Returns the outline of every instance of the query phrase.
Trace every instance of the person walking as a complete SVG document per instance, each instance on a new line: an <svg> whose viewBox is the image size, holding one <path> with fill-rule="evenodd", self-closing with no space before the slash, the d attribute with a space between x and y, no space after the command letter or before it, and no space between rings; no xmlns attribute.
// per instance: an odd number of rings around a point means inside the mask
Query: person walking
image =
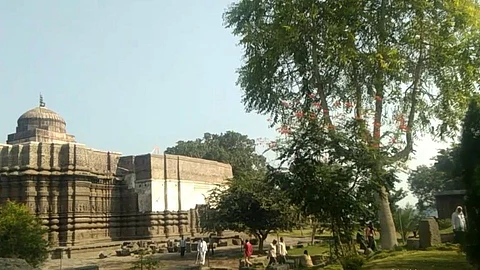
<svg viewBox="0 0 480 270"><path fill-rule="evenodd" d="M273 264L276 264L277 262L276 258L277 254L276 249L277 242L278 241L274 240L273 241L269 246L269 250L268 254L269 262L267 266L269 266Z"/></svg>
<svg viewBox="0 0 480 270"><path fill-rule="evenodd" d="M287 252L283 237L280 237L280 241L278 243L276 249L277 247L277 260L279 264L285 264L286 262L286 258Z"/></svg>
<svg viewBox="0 0 480 270"><path fill-rule="evenodd" d="M212 257L214 255L215 243L214 239L210 234L209 238L208 249L211 253Z"/></svg>
<svg viewBox="0 0 480 270"><path fill-rule="evenodd" d="M250 259L253 254L253 246L248 239L245 240L244 249L244 258L246 266L248 267L252 266Z"/></svg>
<svg viewBox="0 0 480 270"><path fill-rule="evenodd" d="M457 243L463 245L465 240L466 224L465 216L463 212L463 210L461 206L456 207L456 211L452 213L451 221L453 229L454 235L454 239L455 243Z"/></svg>
<svg viewBox="0 0 480 270"><path fill-rule="evenodd" d="M186 248L186 242L183 235L181 236L180 245L180 253L181 257L184 257Z"/></svg>
<svg viewBox="0 0 480 270"><path fill-rule="evenodd" d="M201 238L198 243L197 254L198 259L199 257L199 261L200 265L205 265L205 262L207 250L208 249L206 241L202 238Z"/></svg>

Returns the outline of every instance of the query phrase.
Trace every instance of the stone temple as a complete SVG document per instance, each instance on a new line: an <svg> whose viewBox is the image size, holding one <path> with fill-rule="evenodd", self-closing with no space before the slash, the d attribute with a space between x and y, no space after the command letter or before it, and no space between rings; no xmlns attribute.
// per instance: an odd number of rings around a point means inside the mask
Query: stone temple
<svg viewBox="0 0 480 270"><path fill-rule="evenodd" d="M96 150L76 142L75 137L67 133L65 119L47 107L41 98L40 105L21 115L17 122L16 132L8 136L6 144L0 144L0 203L10 200L26 203L30 210L38 216L49 231L48 238L54 246L63 246L67 247L99 244L114 241L142 239L164 239L181 235L194 235L199 231L195 208L204 203L208 191L232 177L232 169L230 165L217 162L174 155L162 155L148 154L133 156L123 156L117 152Z"/></svg>

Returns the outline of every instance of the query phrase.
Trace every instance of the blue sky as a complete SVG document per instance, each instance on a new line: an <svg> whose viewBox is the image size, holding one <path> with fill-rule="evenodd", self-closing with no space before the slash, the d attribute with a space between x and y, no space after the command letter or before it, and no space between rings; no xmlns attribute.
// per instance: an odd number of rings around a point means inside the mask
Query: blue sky
<svg viewBox="0 0 480 270"><path fill-rule="evenodd" d="M38 105L39 92L43 94L47 106L66 118L68 132L76 136L77 141L94 148L132 154L149 153L156 145L162 150L180 140L196 139L206 132L217 133L233 130L246 134L253 138L275 138L276 132L268 127L267 117L245 113L240 90L236 85L237 76L236 70L241 64L241 48L237 46L237 39L223 25L222 14L231 2L226 0L157 0L127 1L123 0L81 1L0 1L0 134L6 141L6 135L14 132L17 118L24 112ZM410 166L427 163L436 152L437 148L445 145L432 142L430 138L423 138L419 143L416 160ZM414 202L410 196L406 201Z"/></svg>
<svg viewBox="0 0 480 270"><path fill-rule="evenodd" d="M0 112L2 116L0 132L4 136L14 131L17 118L25 111L38 105L38 96L41 91L48 107L56 111L66 119L68 132L76 136L77 141L98 149L115 150L127 154L148 153L156 146L164 149L179 140L193 139L202 136L204 132L220 133L231 129L253 137L275 137L274 130L268 129L267 117L245 113L241 100L241 91L236 85L236 69L240 66L241 51L234 36L223 27L222 14L230 2L220 0L198 1L159 0L155 1L47 1L17 1L3 1L0 5L0 36L1 40L0 59Z"/></svg>

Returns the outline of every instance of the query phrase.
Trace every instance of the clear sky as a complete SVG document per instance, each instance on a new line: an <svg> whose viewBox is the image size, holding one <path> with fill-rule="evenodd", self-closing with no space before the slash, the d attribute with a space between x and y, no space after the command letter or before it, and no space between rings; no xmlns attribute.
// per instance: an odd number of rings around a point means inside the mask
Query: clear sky
<svg viewBox="0 0 480 270"><path fill-rule="evenodd" d="M162 150L180 140L188 140L203 136L204 132L219 133L231 130L246 134L253 138L275 138L276 132L268 127L267 117L245 113L241 98L242 93L236 85L236 70L241 64L241 48L237 46L237 39L223 25L222 14L232 0L125 0L55 1L47 0L37 1L15 0L0 2L0 137L15 131L16 120L24 112L38 105L39 93L43 94L47 107L57 112L66 119L68 132L76 136L77 141L94 148L132 154L149 153L156 145ZM424 138L417 149L417 159L412 166L429 162L439 146Z"/></svg>

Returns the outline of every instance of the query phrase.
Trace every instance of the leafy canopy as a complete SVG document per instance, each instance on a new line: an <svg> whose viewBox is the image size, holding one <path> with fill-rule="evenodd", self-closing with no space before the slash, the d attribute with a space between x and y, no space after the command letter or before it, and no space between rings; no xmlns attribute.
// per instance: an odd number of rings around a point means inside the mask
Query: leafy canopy
<svg viewBox="0 0 480 270"><path fill-rule="evenodd" d="M413 206L409 204L402 208L398 208L394 216L395 224L397 228L398 228L403 240L406 241L410 233L418 230L419 223L422 217L419 211Z"/></svg>
<svg viewBox="0 0 480 270"><path fill-rule="evenodd" d="M471 102L467 113L464 122L460 148L460 158L462 166L464 170L463 179L467 191L466 208L466 212L468 216L467 221L467 245L466 247L467 257L471 262L479 268L480 264L480 214L480 97L476 96Z"/></svg>
<svg viewBox="0 0 480 270"><path fill-rule="evenodd" d="M243 101L247 110L272 115L272 126L278 125L281 134L290 135L313 126L311 122L318 122L318 126L328 128L332 134L343 128L350 119L355 119L363 128L356 136L377 152L371 161L372 179L376 182L383 181L381 175L397 162L408 157L413 150L415 136L427 132L442 136L448 135L458 130L458 124L468 104L468 99L475 90L479 78L480 64L480 32L479 28L480 8L475 0L454 1L450 0L429 1L411 0L404 1L370 0L240 0L233 4L224 15L226 24L240 40L244 53L244 62L239 71L239 84L244 92ZM386 183L381 184L375 189L380 192L379 201L383 248L390 249L396 244L396 236L386 191ZM305 136L304 141L311 140L310 136ZM359 156L358 162L362 163L363 157ZM349 151L345 148L337 151Z"/></svg>
<svg viewBox="0 0 480 270"><path fill-rule="evenodd" d="M266 158L256 153L255 149L256 145L255 140L251 139L246 135L231 131L220 134L215 134L205 133L203 138L201 138L191 141L179 141L176 146L167 148L165 153L170 154L182 155L197 158L201 158L230 164L232 167L234 176L243 174L247 174L253 171L261 171L265 169Z"/></svg>
<svg viewBox="0 0 480 270"><path fill-rule="evenodd" d="M30 213L28 208L25 205L15 202L8 201L0 207L0 257L11 258L19 258L24 259L31 265L36 267L46 260L48 256L48 249L49 243L43 237L47 231L42 227L40 222L35 216Z"/></svg>
<svg viewBox="0 0 480 270"><path fill-rule="evenodd" d="M435 158L436 162L431 166L421 165L411 172L408 179L409 187L413 194L418 199L417 206L421 212L435 208L435 194L447 190L451 190L464 189L464 184L462 178L462 171L460 162L459 149L458 145L455 145L451 148L440 150L438 154Z"/></svg>
<svg viewBox="0 0 480 270"><path fill-rule="evenodd" d="M235 178L229 181L226 189L218 188L209 196L208 200L207 207L201 215L202 216L200 224L205 231L215 231L227 229L240 232L247 232L255 235L260 241L261 246L270 232L274 231L291 229L295 224L297 210L285 200L284 193L268 184L262 176L252 177L247 178Z"/></svg>

